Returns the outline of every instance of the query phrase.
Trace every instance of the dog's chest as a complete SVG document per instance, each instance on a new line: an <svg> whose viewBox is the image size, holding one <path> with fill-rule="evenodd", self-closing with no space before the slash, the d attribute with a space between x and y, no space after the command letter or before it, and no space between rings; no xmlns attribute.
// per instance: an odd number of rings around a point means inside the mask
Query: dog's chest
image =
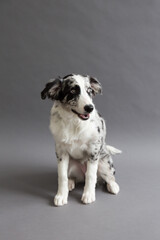
<svg viewBox="0 0 160 240"><path fill-rule="evenodd" d="M77 160L86 159L87 156L90 151L91 153L91 149L94 144L99 136L95 122L92 121L82 122L81 121L73 122L72 119L66 120L67 119L58 118L54 113L54 117L52 113L50 127L51 132L53 133L56 144L60 151L64 152L68 152L70 156L74 159L79 159Z"/></svg>
<svg viewBox="0 0 160 240"><path fill-rule="evenodd" d="M55 123L51 121L51 125L50 128L53 134L57 145L64 151L68 152L71 157L75 159L84 159L86 155L87 157L87 152L89 148L91 143L96 137L94 129L88 125L87 127L83 126L77 126L72 124L68 124L64 125L60 120L59 122L55 124Z"/></svg>
<svg viewBox="0 0 160 240"><path fill-rule="evenodd" d="M64 131L62 134L61 143L62 145L66 150L72 158L77 159L84 159L84 158L89 147L90 140L86 133L84 132L74 132L70 131L69 135Z"/></svg>
<svg viewBox="0 0 160 240"><path fill-rule="evenodd" d="M88 146L88 144L84 143L83 143L80 141L75 141L74 144L68 144L66 145L67 149L67 150L69 154L73 159L77 159L80 160L85 158L87 152Z"/></svg>

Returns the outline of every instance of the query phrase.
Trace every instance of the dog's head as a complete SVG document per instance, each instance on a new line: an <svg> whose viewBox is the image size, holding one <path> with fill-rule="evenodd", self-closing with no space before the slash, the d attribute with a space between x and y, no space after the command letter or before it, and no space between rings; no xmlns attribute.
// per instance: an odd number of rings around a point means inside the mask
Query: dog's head
<svg viewBox="0 0 160 240"><path fill-rule="evenodd" d="M71 111L77 115L80 119L85 120L89 119L89 117L91 113L94 109L94 105L92 101L93 96L102 92L102 88L101 85L98 80L89 76L85 76L73 74L71 74L61 78L59 77L50 81L51 82L47 83L44 89L41 93L41 98L44 99L47 97L53 100L55 100L60 101L67 110Z"/></svg>

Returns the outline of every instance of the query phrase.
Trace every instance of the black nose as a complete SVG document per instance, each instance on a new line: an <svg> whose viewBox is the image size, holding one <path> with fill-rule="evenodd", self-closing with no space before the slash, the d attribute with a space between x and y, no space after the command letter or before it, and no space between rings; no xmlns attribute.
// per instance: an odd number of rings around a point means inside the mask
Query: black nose
<svg viewBox="0 0 160 240"><path fill-rule="evenodd" d="M90 105L85 105L84 108L84 110L88 113L92 112L94 108L93 105L89 104Z"/></svg>

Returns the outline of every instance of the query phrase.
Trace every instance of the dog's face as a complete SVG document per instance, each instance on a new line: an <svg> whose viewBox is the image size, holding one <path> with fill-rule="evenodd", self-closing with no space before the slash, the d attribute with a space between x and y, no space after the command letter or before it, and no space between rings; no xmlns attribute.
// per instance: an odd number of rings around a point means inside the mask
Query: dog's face
<svg viewBox="0 0 160 240"><path fill-rule="evenodd" d="M57 100L61 102L65 108L69 111L71 111L79 117L80 119L85 120L89 119L90 114L94 109L94 105L92 101L93 96L94 96L102 91L101 85L98 80L89 76L85 76L73 74L69 74L71 75L68 75L63 78L57 78L46 84L46 86L42 92L41 91L41 96L43 100L47 97L53 100Z"/></svg>

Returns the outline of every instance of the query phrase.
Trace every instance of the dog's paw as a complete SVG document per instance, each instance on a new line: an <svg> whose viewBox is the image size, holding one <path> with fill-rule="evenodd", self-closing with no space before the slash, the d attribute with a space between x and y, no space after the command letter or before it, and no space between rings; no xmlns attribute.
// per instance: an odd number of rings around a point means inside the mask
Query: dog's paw
<svg viewBox="0 0 160 240"><path fill-rule="evenodd" d="M112 181L108 183L107 184L107 188L110 193L115 194L115 195L119 193L120 189L118 184L116 182Z"/></svg>
<svg viewBox="0 0 160 240"><path fill-rule="evenodd" d="M94 202L95 200L95 192L84 192L81 199L84 204L88 204Z"/></svg>
<svg viewBox="0 0 160 240"><path fill-rule="evenodd" d="M68 179L68 187L69 191L72 191L75 187L75 181L72 179Z"/></svg>
<svg viewBox="0 0 160 240"><path fill-rule="evenodd" d="M55 206L64 206L62 205L67 204L68 201L67 200L68 197L65 195L61 194L57 194L54 199L54 202Z"/></svg>

